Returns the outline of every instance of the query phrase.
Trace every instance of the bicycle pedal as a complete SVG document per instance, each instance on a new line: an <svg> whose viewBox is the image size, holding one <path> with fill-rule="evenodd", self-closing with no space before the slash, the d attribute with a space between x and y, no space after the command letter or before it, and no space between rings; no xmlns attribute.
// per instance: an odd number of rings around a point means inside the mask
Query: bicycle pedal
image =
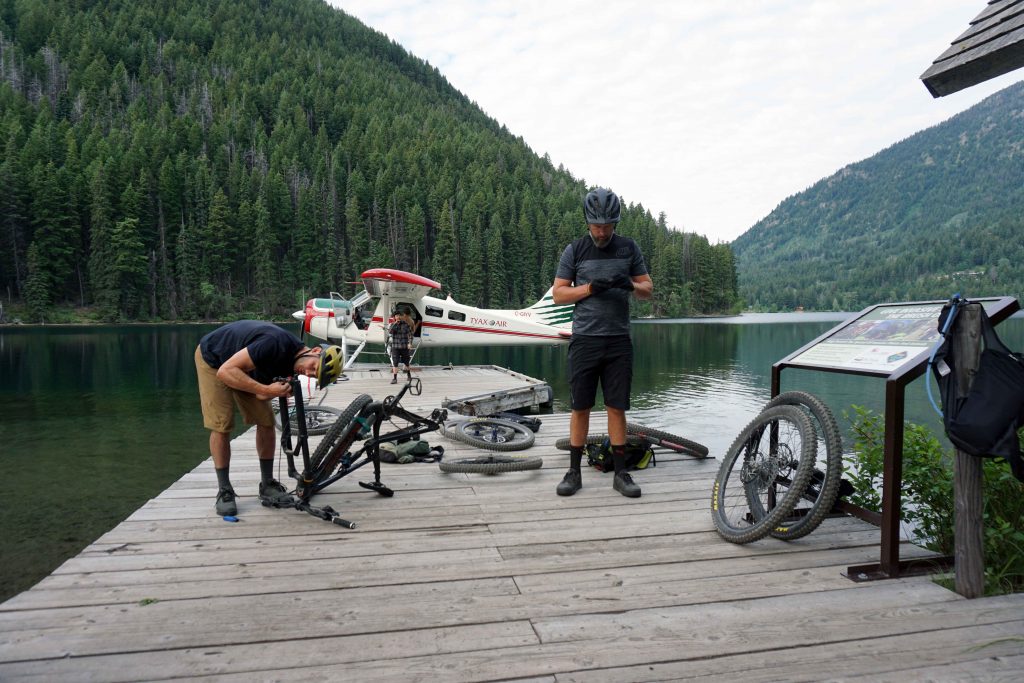
<svg viewBox="0 0 1024 683"><path fill-rule="evenodd" d="M394 491L379 482L359 482L359 485L364 488L375 491L380 495L387 497L391 497L394 495Z"/></svg>

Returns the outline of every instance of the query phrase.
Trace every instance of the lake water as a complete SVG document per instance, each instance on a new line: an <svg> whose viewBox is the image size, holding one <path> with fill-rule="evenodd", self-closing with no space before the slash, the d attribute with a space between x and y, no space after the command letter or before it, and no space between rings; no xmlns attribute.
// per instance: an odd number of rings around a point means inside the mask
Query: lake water
<svg viewBox="0 0 1024 683"><path fill-rule="evenodd" d="M202 428L193 360L195 344L213 325L134 325L102 327L0 328L0 504L4 528L0 548L0 601L25 590L208 457L207 432ZM632 328L636 353L631 421L665 429L707 445L716 458L724 452L741 429L769 398L771 365L845 319L845 314L753 314L732 318L636 322ZM436 349L417 355L416 364L483 363L500 365L549 382L555 392L556 410L566 410L565 348ZM783 390L800 389L819 395L841 419L852 403L882 410L884 380L787 368L782 374ZM939 429L939 421L927 401L922 379L907 388L907 418ZM1001 338L1014 350L1024 349L1024 319L1016 317L999 326ZM603 414L595 413L592 431L605 431ZM216 487L211 480L211 515Z"/></svg>

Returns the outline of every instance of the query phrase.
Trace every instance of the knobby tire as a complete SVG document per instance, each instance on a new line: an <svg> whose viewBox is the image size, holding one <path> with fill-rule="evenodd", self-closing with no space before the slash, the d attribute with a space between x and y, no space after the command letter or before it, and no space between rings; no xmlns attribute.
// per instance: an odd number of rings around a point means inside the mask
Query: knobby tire
<svg viewBox="0 0 1024 683"><path fill-rule="evenodd" d="M328 406L305 406L304 411L307 435L312 436L325 434L341 415L342 411ZM298 433L298 422L295 410L292 406L289 410L290 427L293 434ZM275 422L278 428L282 428L280 413L275 411Z"/></svg>
<svg viewBox="0 0 1024 683"><path fill-rule="evenodd" d="M441 435L486 450L505 452L527 449L535 443L535 434L528 428L515 422L497 418L475 418L465 421L449 422L441 426Z"/></svg>
<svg viewBox="0 0 1024 683"><path fill-rule="evenodd" d="M315 483L321 481L330 475L340 458L348 449L355 440L355 436L358 432L350 434L355 420L361 412L372 400L369 395L363 394L356 397L341 414L318 445L311 457L310 461Z"/></svg>
<svg viewBox="0 0 1024 683"><path fill-rule="evenodd" d="M782 404L764 410L742 430L725 455L713 486L711 508L714 525L721 536L731 542L741 544L755 541L768 535L793 509L811 477L817 449L815 430L809 416L799 408ZM777 443L773 445L772 430L776 425L778 432Z"/></svg>
<svg viewBox="0 0 1024 683"><path fill-rule="evenodd" d="M842 477L842 452L841 431L832 412L825 403L809 392L791 391L778 395L767 404L765 408L781 405L792 405L809 412L816 422L817 444L817 462L807 486L793 511L770 532L773 537L785 540L792 540L803 537L815 530L830 512L836 500Z"/></svg>
<svg viewBox="0 0 1024 683"><path fill-rule="evenodd" d="M538 469L542 466L543 461L541 457L528 456L489 455L469 458L460 458L439 461L439 467L442 472L455 473L467 473L490 474Z"/></svg>
<svg viewBox="0 0 1024 683"><path fill-rule="evenodd" d="M706 458L710 452L706 446L680 436L642 425L627 422L626 429L628 434L650 437L654 444L676 452L699 458Z"/></svg>

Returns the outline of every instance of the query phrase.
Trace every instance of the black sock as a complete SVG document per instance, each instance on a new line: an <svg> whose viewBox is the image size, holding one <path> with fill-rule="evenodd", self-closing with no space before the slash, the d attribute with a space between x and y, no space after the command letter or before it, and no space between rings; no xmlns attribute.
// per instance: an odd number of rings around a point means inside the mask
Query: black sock
<svg viewBox="0 0 1024 683"><path fill-rule="evenodd" d="M274 479L273 474L274 458L270 458L268 459L260 459L259 461L261 472L261 479L264 484Z"/></svg>
<svg viewBox="0 0 1024 683"><path fill-rule="evenodd" d="M580 446L580 447L570 445L570 468L580 472L582 458L584 447Z"/></svg>
<svg viewBox="0 0 1024 683"><path fill-rule="evenodd" d="M232 487L229 477L229 467L222 468L215 468L219 488L226 488L231 489Z"/></svg>
<svg viewBox="0 0 1024 683"><path fill-rule="evenodd" d="M625 445L613 445L611 446L614 471L617 474L625 470Z"/></svg>

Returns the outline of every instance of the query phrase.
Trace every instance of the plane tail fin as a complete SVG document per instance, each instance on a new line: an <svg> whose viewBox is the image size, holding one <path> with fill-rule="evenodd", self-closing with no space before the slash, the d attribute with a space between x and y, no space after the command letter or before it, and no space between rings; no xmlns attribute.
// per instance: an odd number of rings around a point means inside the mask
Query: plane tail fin
<svg viewBox="0 0 1024 683"><path fill-rule="evenodd" d="M552 288L549 288L539 300L522 311L530 311L532 315L539 317L544 323L562 329L571 330L574 306L570 304L557 305L553 301Z"/></svg>

